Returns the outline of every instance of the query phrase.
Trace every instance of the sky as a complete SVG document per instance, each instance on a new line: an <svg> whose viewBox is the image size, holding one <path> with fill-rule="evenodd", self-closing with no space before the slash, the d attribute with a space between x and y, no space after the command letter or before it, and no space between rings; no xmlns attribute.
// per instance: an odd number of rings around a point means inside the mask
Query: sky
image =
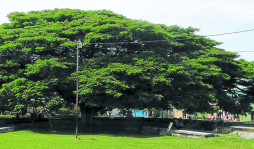
<svg viewBox="0 0 254 149"><path fill-rule="evenodd" d="M184 28L191 27L200 29L200 31L195 34L202 35L210 35L254 29L254 4L254 0L14 0L8 1L6 0L0 3L0 24L9 22L7 15L13 12L24 12L45 10L59 8L59 9L64 8L86 10L110 10L117 14L120 14L128 18L138 20L145 20L151 23L158 24L164 24L168 26L173 25L177 25ZM231 52L238 51L239 57L249 61L254 61L254 31L252 31L235 34L229 34L221 36L213 36L207 37L222 43L219 47ZM243 52L245 51L253 51L253 52Z"/></svg>

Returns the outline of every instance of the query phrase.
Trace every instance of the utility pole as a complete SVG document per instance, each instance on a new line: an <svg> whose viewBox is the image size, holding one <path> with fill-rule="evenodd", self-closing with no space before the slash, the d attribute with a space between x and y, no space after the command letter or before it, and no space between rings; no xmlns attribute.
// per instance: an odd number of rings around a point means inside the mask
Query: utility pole
<svg viewBox="0 0 254 149"><path fill-rule="evenodd" d="M222 105L222 117L221 118L223 120L223 130L224 130L223 105ZM221 81L221 91L224 91L222 90L222 81ZM224 103L223 103L224 104Z"/></svg>
<svg viewBox="0 0 254 149"><path fill-rule="evenodd" d="M79 62L78 64L79 60L78 62L79 50L78 49L81 48L82 48L82 44L80 40L80 38L77 42L77 75L76 88L76 140L80 140L78 137L78 80L79 82L78 77L78 70Z"/></svg>
<svg viewBox="0 0 254 149"><path fill-rule="evenodd" d="M223 120L223 131L224 129L224 124L223 111L223 105L222 108L222 115L221 119Z"/></svg>

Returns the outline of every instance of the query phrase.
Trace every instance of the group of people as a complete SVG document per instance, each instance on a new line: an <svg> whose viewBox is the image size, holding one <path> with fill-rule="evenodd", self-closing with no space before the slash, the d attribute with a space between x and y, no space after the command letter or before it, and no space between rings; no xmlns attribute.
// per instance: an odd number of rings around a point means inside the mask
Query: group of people
<svg viewBox="0 0 254 149"><path fill-rule="evenodd" d="M232 120L232 117L227 114L226 115L224 119L219 116L221 115L217 115L217 117L212 114L211 114L209 118L207 119L210 120L216 120L214 119L219 120L223 120L221 119L226 120Z"/></svg>
<svg viewBox="0 0 254 149"><path fill-rule="evenodd" d="M209 120L215 120L216 119L217 120L221 120L221 117L220 116L216 117L212 115Z"/></svg>

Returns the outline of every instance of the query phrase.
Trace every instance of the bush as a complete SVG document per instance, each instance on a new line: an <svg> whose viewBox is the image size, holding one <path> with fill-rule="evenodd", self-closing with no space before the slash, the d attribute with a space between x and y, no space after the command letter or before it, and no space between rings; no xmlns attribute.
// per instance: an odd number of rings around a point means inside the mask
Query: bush
<svg viewBox="0 0 254 149"><path fill-rule="evenodd" d="M68 108L61 108L59 109L60 113L65 114L66 114L70 111L69 110Z"/></svg>
<svg viewBox="0 0 254 149"><path fill-rule="evenodd" d="M10 113L10 111L5 111L4 114L6 115Z"/></svg>
<svg viewBox="0 0 254 149"><path fill-rule="evenodd" d="M70 110L67 108L60 108L59 111L62 112L66 112Z"/></svg>
<svg viewBox="0 0 254 149"><path fill-rule="evenodd" d="M15 116L0 116L0 118L15 118Z"/></svg>
<svg viewBox="0 0 254 149"><path fill-rule="evenodd" d="M16 116L0 116L0 118L16 118ZM25 118L27 117L21 116L18 117L21 118Z"/></svg>

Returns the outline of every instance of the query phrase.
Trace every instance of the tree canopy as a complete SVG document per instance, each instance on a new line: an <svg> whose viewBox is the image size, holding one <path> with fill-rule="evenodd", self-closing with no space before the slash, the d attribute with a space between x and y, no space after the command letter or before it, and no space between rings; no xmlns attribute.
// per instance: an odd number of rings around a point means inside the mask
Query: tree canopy
<svg viewBox="0 0 254 149"><path fill-rule="evenodd" d="M146 21L133 20L106 10L96 11L88 11L65 9L54 9L56 10L33 11L27 13L19 12L14 12L8 15L11 22L0 25L0 103L8 103L14 107L27 105L31 99L36 100L39 105L45 100L49 101L55 96L59 96L69 102L75 102L76 49L77 39L81 39L83 47L79 49L79 57L80 61L79 70L79 103L89 112L107 107L132 108L162 108L167 109L172 106L189 112L198 111L202 112L212 110L210 103L217 103L229 111L236 112L250 112L250 103L253 103L253 81L254 63L243 60L235 60L240 55L215 47L222 43L195 34L199 29L190 27L184 28L177 26L168 26L161 24L153 24ZM244 86L242 98L238 104L226 96L227 92L233 92L239 85Z"/></svg>

